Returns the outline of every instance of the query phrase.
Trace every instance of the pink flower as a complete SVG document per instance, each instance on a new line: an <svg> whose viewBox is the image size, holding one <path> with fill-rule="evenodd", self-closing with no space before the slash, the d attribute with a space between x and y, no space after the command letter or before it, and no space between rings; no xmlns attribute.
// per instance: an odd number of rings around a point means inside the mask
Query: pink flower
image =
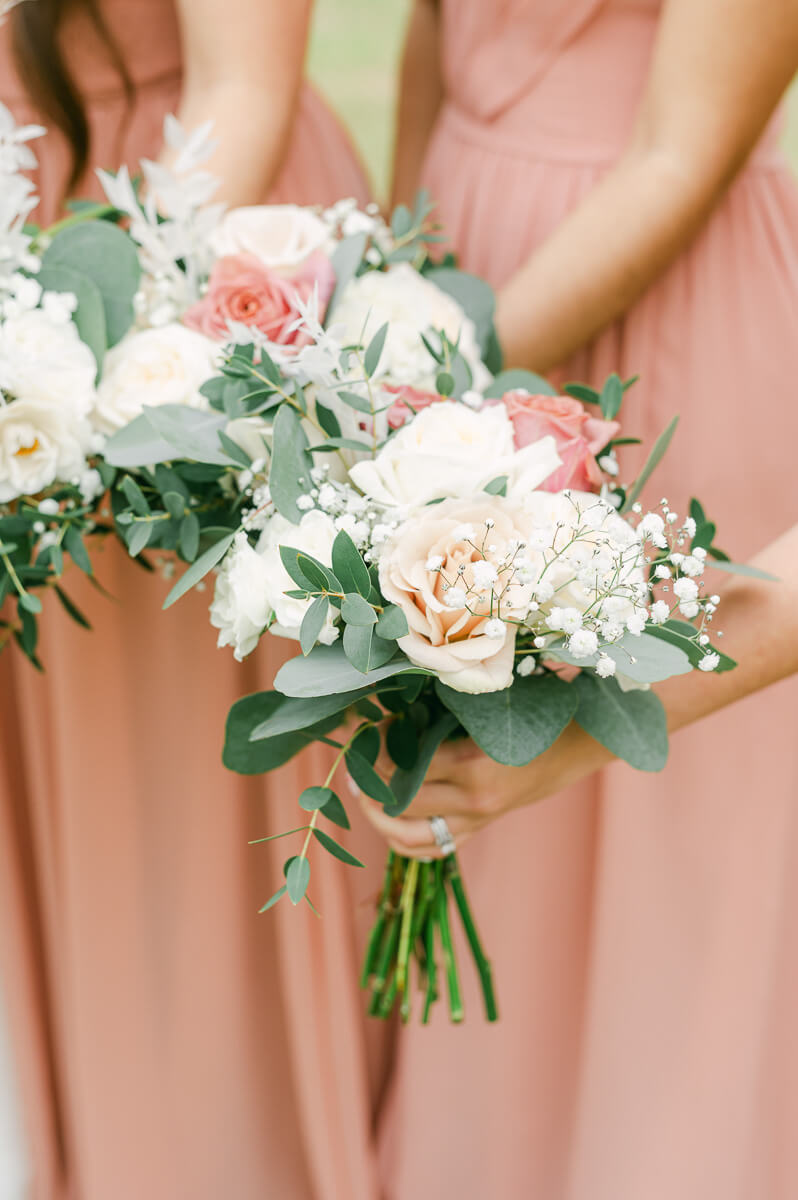
<svg viewBox="0 0 798 1200"><path fill-rule="evenodd" d="M288 271L278 271L265 266L252 254L232 255L220 258L214 265L205 297L185 313L183 320L185 325L217 341L228 339L228 322L233 321L256 328L275 343L300 347L310 342L310 336L304 328L290 330L291 326L300 315L296 304L297 296L304 302L312 295L314 286L318 286L320 320L324 314L335 284L334 270L327 256L317 251L299 266Z"/></svg>
<svg viewBox="0 0 798 1200"><path fill-rule="evenodd" d="M568 488L586 491L599 489L604 479L595 457L619 431L620 423L591 416L580 402L568 396L530 395L521 391L513 391L504 395L502 402L513 425L516 449L520 449L547 436L553 436L562 465L549 476L541 486L541 490L556 492Z"/></svg>
<svg viewBox="0 0 798 1200"><path fill-rule="evenodd" d="M390 429L395 430L400 428L418 412L428 407L432 404L447 399L438 393L419 390L410 386L398 386L386 385L383 390L396 396L396 399L387 412L387 420Z"/></svg>

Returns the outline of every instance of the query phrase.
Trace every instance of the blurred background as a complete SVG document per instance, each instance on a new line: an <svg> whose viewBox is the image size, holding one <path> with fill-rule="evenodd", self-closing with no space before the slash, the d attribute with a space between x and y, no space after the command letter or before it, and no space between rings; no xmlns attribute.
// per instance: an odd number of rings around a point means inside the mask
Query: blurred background
<svg viewBox="0 0 798 1200"><path fill-rule="evenodd" d="M388 180L399 51L412 0L317 0L309 63L310 74L352 132L364 161L368 166L377 197L385 200ZM790 96L790 117L785 137L787 153L798 175L798 83Z"/></svg>

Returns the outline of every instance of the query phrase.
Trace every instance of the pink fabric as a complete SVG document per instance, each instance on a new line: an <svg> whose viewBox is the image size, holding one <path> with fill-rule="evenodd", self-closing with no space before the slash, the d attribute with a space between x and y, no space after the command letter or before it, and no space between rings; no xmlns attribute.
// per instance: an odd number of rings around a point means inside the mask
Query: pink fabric
<svg viewBox="0 0 798 1200"><path fill-rule="evenodd" d="M485 1027L473 972L465 968L467 1023L454 1029L436 1012L432 1029L404 1028L379 1133L385 1199L493 1197L516 1200L792 1200L798 1193L798 938L798 747L794 734L798 687L792 680L676 736L665 774L646 776L619 765L595 780L500 821L466 845L461 864L496 974L501 1021ZM681 513L694 489L719 523L721 544L742 559L798 520L793 458L798 428L795 381L798 376L798 190L775 149L777 118L694 244L629 313L559 371L557 377L600 383L610 370L642 376L625 403L625 432L652 441L676 410L682 419L673 449L648 489L649 501L665 495ZM585 195L623 147L646 74L659 17L657 0L605 0L574 33L571 4L443 0L448 95L428 153L424 181L465 267L500 284ZM760 447L755 434L762 395L782 435ZM638 448L623 448L622 476L629 478L641 460ZM546 43L545 59L520 52Z"/></svg>
<svg viewBox="0 0 798 1200"><path fill-rule="evenodd" d="M216 647L207 612L209 593L195 594L166 614L160 610L167 586L110 545L99 557L96 574L115 599L102 597L78 571L70 571L64 585L95 627L86 634L50 603L43 623L41 657L48 671L40 678L15 651L0 656L0 949L35 1170L34 1200L377 1200L371 1113L381 1086L386 1030L365 1020L357 980L361 950L382 868L384 845L365 828L353 803L353 831L342 838L369 866L362 872L348 870L324 854L314 854L311 894L323 918L286 906L259 918L257 910L279 883L292 840L249 847L247 841L296 825L296 794L322 770L317 752L267 778L244 778L223 770L220 758L225 715L233 699L271 684L275 668L294 648L272 640L242 666ZM130 115L100 48L77 17L64 32L90 103L94 163L108 166L158 153L163 115L176 107L181 81L174 10L163 0L108 0L107 11L138 86ZM301 94L288 158L271 200L328 203L348 194L366 200L366 185L345 136L311 90ZM69 164L62 140L53 133L38 145L44 221L55 215ZM0 94L21 120L34 119L13 75L6 28L0 32ZM98 191L90 174L83 192Z"/></svg>

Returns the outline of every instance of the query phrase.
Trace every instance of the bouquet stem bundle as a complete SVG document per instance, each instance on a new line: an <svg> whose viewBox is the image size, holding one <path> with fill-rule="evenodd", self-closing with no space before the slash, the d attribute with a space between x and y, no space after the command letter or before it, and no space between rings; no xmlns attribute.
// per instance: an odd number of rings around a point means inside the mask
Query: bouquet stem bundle
<svg viewBox="0 0 798 1200"><path fill-rule="evenodd" d="M438 952L442 958L450 1020L455 1023L462 1022L465 1014L448 904L451 897L460 917L479 977L487 1021L497 1021L498 1015L490 963L485 954L467 898L456 855L432 862L409 859L390 851L378 907L378 914L370 936L361 976L361 987L372 990L368 1009L371 1015L387 1019L398 1005L402 1021L407 1022L412 1014L413 962L419 989L424 995L422 1023L428 1023L432 1004L440 998Z"/></svg>

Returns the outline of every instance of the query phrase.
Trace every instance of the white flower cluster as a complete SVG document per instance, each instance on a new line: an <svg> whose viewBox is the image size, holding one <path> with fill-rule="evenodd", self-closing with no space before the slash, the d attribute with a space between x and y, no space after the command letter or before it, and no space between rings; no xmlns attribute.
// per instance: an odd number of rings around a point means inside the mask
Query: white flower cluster
<svg viewBox="0 0 798 1200"><path fill-rule="evenodd" d="M30 237L23 232L26 219L38 202L32 182L20 172L36 167L36 159L28 144L32 140L45 134L44 128L36 125L18 126L7 108L0 103L0 296L6 290L11 276L20 269L37 270L39 263L30 253Z"/></svg>
<svg viewBox="0 0 798 1200"><path fill-rule="evenodd" d="M129 218L131 236L140 248L144 278L136 303L139 319L146 325L161 325L174 320L199 297L201 284L209 272L212 259L211 237L224 211L224 205L209 203L220 182L209 172L199 169L214 151L216 144L212 138L212 122L207 122L188 135L173 116L167 115L164 122L164 139L174 158L170 166L144 159L141 165L146 187L144 198L139 201L126 166L114 174L97 171L109 202Z"/></svg>

